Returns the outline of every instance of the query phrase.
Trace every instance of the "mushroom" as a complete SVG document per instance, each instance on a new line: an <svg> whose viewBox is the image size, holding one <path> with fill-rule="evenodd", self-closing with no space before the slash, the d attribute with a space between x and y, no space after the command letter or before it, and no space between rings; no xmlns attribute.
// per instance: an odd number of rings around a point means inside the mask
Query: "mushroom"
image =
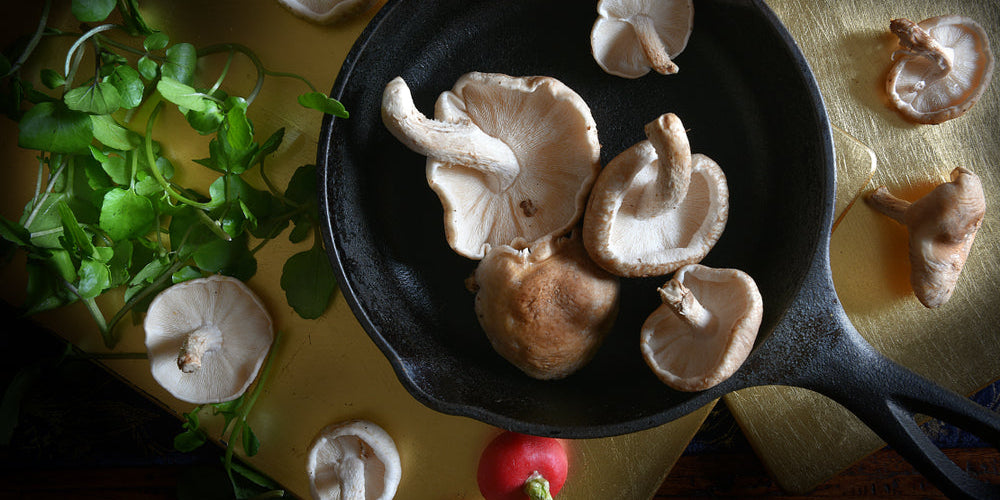
<svg viewBox="0 0 1000 500"><path fill-rule="evenodd" d="M389 500L395 496L401 477L401 462L395 443L389 434L377 424L364 420L351 420L328 426L322 430L310 449L307 466L311 495L318 500Z"/></svg>
<svg viewBox="0 0 1000 500"><path fill-rule="evenodd" d="M375 5L376 0L278 0L279 3L295 15L308 21L318 24L332 24L353 18L367 11Z"/></svg>
<svg viewBox="0 0 1000 500"><path fill-rule="evenodd" d="M694 10L692 0L601 0L597 7L599 16L591 31L591 44L593 56L602 69L610 74L627 78L638 78L648 73L651 68L662 74L673 74L678 72L678 67L673 61L685 48L692 30Z"/></svg>
<svg viewBox="0 0 1000 500"><path fill-rule="evenodd" d="M575 232L565 237L547 237L529 246L522 240L515 241L512 246L499 246L491 249L481 261L474 272L470 289L476 292L475 307L478 319L494 349L504 358L531 377L544 380L560 379L572 374L591 360L614 323L618 312L619 279L592 263Z"/></svg>
<svg viewBox="0 0 1000 500"><path fill-rule="evenodd" d="M889 71L886 87L890 100L901 114L916 123L935 124L958 117L972 107L988 86L993 70L994 61L986 33L978 23L967 17L952 15L933 17L917 23L907 19L892 19L889 29L898 37L901 49L893 54L895 62Z"/></svg>
<svg viewBox="0 0 1000 500"><path fill-rule="evenodd" d="M938 308L950 299L970 251L977 232L983 220L986 207L985 197L979 177L965 168L959 167L951 171L951 181L939 185L926 195L913 203L895 197L882 185L866 198L870 205L881 213L906 226L909 234L909 254L911 266L911 287L919 301L927 308Z"/></svg>
<svg viewBox="0 0 1000 500"><path fill-rule="evenodd" d="M145 343L153 377L163 388L180 400L197 404L215 403L232 400L241 395L256 377L273 341L272 320L260 299L240 280L227 276L216 275L175 284L158 294L150 304L144 321Z"/></svg>
<svg viewBox="0 0 1000 500"><path fill-rule="evenodd" d="M407 84L399 76L388 83L383 93L382 118L389 131L411 150L427 156L426 173L428 184L437 194L444 208L445 235L450 246L459 254L472 259L482 259L488 246L508 245L518 236L530 242L551 234L563 234L580 220L589 191L600 169L600 147L595 123L589 108L579 95L557 80L549 77L520 77L474 72L461 76L452 90L441 94L436 104L435 119L429 119L416 108Z"/></svg>
<svg viewBox="0 0 1000 500"><path fill-rule="evenodd" d="M728 217L728 189L725 176L718 164L702 154L691 154L686 132L679 118L670 112L645 125L647 139L638 143L614 158L605 168L594 185L583 221L583 239L587 250L596 263L612 273L625 277L637 277L665 275L687 264L699 262L717 242L723 231Z"/></svg>
<svg viewBox="0 0 1000 500"><path fill-rule="evenodd" d="M698 391L710 388L729 378L743 363L752 349L761 323L763 311L762 299L755 282L748 274L736 269L716 269L692 263L680 269L659 291L663 303L647 319L642 326L640 346L644 359L660 380L672 388L683 391Z"/></svg>

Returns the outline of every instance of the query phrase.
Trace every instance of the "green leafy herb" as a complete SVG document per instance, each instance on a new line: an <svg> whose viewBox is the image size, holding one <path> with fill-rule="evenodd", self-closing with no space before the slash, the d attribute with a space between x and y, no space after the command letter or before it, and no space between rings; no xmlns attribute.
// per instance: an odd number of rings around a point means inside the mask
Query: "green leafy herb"
<svg viewBox="0 0 1000 500"><path fill-rule="evenodd" d="M116 325L128 314L141 315L154 295L172 283L220 272L247 281L257 272L256 252L291 226L288 239L297 244L313 234L313 246L290 257L283 267L281 282L290 306L306 319L320 316L328 305L337 285L315 228L318 217L313 165L298 168L285 190L273 184L264 168L284 138L284 128L272 132L260 143L252 119L252 104L266 77L292 77L309 87L297 100L302 106L345 118L349 114L339 102L319 92L302 76L269 70L250 48L234 43L198 48L147 25L135 0L73 0L71 10L81 23L107 23L116 8L123 24L97 24L78 34L46 28L50 0L46 1L37 31L16 59L0 58L0 102L6 115L18 124L18 146L38 151L38 165L19 166L38 170L37 189L18 220L0 220L0 237L27 253L28 285L23 311L33 314L81 301L94 318L108 348L117 345ZM174 182L174 166L165 158L171 146L152 140L161 113L180 112L195 131L210 137L206 154L185 164L200 164L219 175L206 193ZM198 60L218 53L247 56L257 70L257 83L248 95L236 95L224 87L229 65L207 85L199 79ZM20 73L43 38L76 36L64 59L61 72L45 68L33 79ZM109 316L98 307L96 299L109 290L124 287L124 302ZM238 430L249 452L260 446L251 430ZM55 95L34 91L33 81L39 81ZM92 64L80 65L85 52L93 50ZM251 177L264 179L264 187L255 187L247 174L256 171ZM149 116L144 124L131 125L132 116Z"/></svg>

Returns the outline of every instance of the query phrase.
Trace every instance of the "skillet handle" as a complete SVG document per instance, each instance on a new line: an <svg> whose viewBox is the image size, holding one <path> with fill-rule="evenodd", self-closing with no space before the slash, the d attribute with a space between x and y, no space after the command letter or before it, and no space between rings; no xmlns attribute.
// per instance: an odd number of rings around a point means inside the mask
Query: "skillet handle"
<svg viewBox="0 0 1000 500"><path fill-rule="evenodd" d="M853 380L827 380L823 383L812 380L813 389L830 397L851 411L944 493L950 498L1000 499L1000 485L983 482L973 477L959 467L939 449L920 428L916 420L918 414L940 419L976 435L996 448L1000 448L1000 415L907 369L874 350L852 327L848 325L846 337L858 356L838 356L841 363L851 363L865 357L864 370L839 370L840 374L854 373Z"/></svg>

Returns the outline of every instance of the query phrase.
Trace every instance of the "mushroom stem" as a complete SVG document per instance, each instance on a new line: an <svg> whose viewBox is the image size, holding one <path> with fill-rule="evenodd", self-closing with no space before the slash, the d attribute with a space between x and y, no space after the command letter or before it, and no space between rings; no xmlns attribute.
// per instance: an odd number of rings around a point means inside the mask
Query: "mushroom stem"
<svg viewBox="0 0 1000 500"><path fill-rule="evenodd" d="M219 348L222 344L222 333L215 325L205 325L193 331L184 339L179 352L177 360L177 365L180 370L185 373L192 373L200 369L204 355Z"/></svg>
<svg viewBox="0 0 1000 500"><path fill-rule="evenodd" d="M642 14L638 14L629 19L646 57L649 61L652 68L656 71L662 74L674 74L678 72L679 68L670 58L666 47L656 31L655 24L650 16Z"/></svg>
<svg viewBox="0 0 1000 500"><path fill-rule="evenodd" d="M686 287L676 277L665 284L662 288L658 288L663 303L669 306L671 310L687 323L697 329L702 330L708 327L713 317L712 312L703 307L691 291Z"/></svg>
<svg viewBox="0 0 1000 500"><path fill-rule="evenodd" d="M509 188L520 171L520 165L514 151L501 140L486 133L479 127L469 121L454 123L431 119L422 114L415 106L410 89L401 77L397 77L388 83L383 93L382 112L383 121L391 133L411 150L444 163L467 166L479 170L494 182L490 188L499 193Z"/></svg>
<svg viewBox="0 0 1000 500"><path fill-rule="evenodd" d="M657 155L657 176L653 189L646 193L637 215L641 217L651 217L659 214L666 210L675 208L681 204L686 197L690 183L692 169L691 150L685 129L679 117L672 113L666 113L646 125L645 132Z"/></svg>
<svg viewBox="0 0 1000 500"><path fill-rule="evenodd" d="M891 194L885 186L880 186L868 196L867 200L871 206L879 212L893 219L902 224L905 224L904 215L911 205L908 201L901 199Z"/></svg>
<svg viewBox="0 0 1000 500"><path fill-rule="evenodd" d="M344 459L341 463L339 469L339 475L341 479L341 494L340 498L343 500L365 500L365 484L364 463L361 458L355 456L351 456Z"/></svg>
<svg viewBox="0 0 1000 500"><path fill-rule="evenodd" d="M899 39L899 43L908 51L914 54L922 56L934 62L941 70L940 77L952 71L953 65L952 55L933 37L916 23L908 19L901 18L890 20L890 29Z"/></svg>

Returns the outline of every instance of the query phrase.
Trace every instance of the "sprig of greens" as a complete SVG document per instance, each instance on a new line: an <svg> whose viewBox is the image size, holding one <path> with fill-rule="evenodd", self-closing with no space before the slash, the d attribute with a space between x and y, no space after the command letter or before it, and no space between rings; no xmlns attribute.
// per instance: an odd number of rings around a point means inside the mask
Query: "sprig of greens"
<svg viewBox="0 0 1000 500"><path fill-rule="evenodd" d="M47 27L50 0L46 1L36 33L13 54L0 56L0 109L19 124L18 146L38 151L36 190L17 221L0 218L0 237L27 254L28 285L23 311L29 315L81 301L93 317L109 349L120 341L115 327L128 313L141 314L155 294L173 283L220 272L246 281L257 272L255 253L290 227L288 238L296 244L313 235L313 245L285 261L281 282L290 306L304 318L316 318L326 309L337 283L315 228L318 218L314 165L299 166L284 191L273 184L264 166L283 141L284 129L277 130L260 143L248 110L268 77L290 77L302 81L310 89L296 100L303 106L343 118L349 115L340 103L319 92L302 76L268 70L252 50L240 44L222 44L199 49L150 27L140 15L137 0L72 0L72 12L86 27L82 33L69 33ZM153 140L159 116L171 108L182 114L195 131L210 138L207 155L193 161L219 175L205 194L174 181L175 167L168 158L169 146ZM75 37L60 70L42 69L36 81L22 76L24 66L42 39L53 36ZM253 89L245 96L228 93L224 85L232 60L239 55L250 59L258 75ZM227 54L228 59L219 77L206 85L198 82L197 60L213 54ZM124 304L108 317L95 300L107 291L124 287ZM253 186L245 174L256 170L265 185L261 190ZM149 111L145 126L130 127L132 119ZM88 52L93 55L93 67L81 63ZM116 10L121 22L107 22ZM47 90L34 89L33 81L41 82Z"/></svg>

